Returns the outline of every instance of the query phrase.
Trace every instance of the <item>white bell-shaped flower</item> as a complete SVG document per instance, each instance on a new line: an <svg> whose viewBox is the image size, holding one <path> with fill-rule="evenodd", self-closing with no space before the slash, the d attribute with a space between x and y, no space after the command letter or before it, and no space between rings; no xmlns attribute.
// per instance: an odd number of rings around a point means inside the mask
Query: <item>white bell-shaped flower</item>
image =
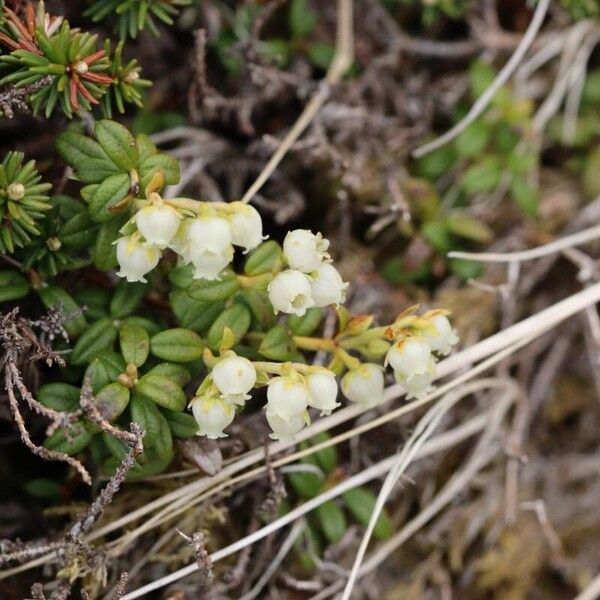
<svg viewBox="0 0 600 600"><path fill-rule="evenodd" d="M317 270L311 274L311 291L312 297L317 307L323 307L331 305L338 305L345 301L346 291L349 284L344 282L336 268L332 265L328 263L321 263Z"/></svg>
<svg viewBox="0 0 600 600"><path fill-rule="evenodd" d="M290 377L283 376L273 378L269 381L267 391L267 413L278 416L285 421L289 421L293 416L304 412L307 408L310 399L307 387L303 382Z"/></svg>
<svg viewBox="0 0 600 600"><path fill-rule="evenodd" d="M224 397L229 401L239 404L250 398L249 391L255 386L257 375L256 370L252 362L245 358L237 355L227 357L216 364L212 371L213 382Z"/></svg>
<svg viewBox="0 0 600 600"><path fill-rule="evenodd" d="M210 251L211 253L220 254L224 253L232 245L232 236L230 224L226 219L216 216L202 216L190 221L187 230L187 235L190 253L205 251Z"/></svg>
<svg viewBox="0 0 600 600"><path fill-rule="evenodd" d="M448 354L459 339L457 333L452 327L447 317L441 313L431 318L431 325L435 332L426 332L424 336L427 342L433 351L443 355Z"/></svg>
<svg viewBox="0 0 600 600"><path fill-rule="evenodd" d="M277 274L270 283L268 287L268 297L274 309L275 313L280 312L302 316L308 311L306 310L316 305L312 297L310 279L307 275L299 271L288 269Z"/></svg>
<svg viewBox="0 0 600 600"><path fill-rule="evenodd" d="M263 229L262 218L254 207L238 201L229 204L230 209L232 210L230 220L232 243L237 246L244 248L247 251L254 249L263 241Z"/></svg>
<svg viewBox="0 0 600 600"><path fill-rule="evenodd" d="M179 227L181 218L177 210L170 206L162 203L146 206L139 210L134 217L137 228L147 242L161 248L167 247L176 234Z"/></svg>
<svg viewBox="0 0 600 600"><path fill-rule="evenodd" d="M430 369L425 373L413 375L412 377L408 378L400 376L396 373L396 379L406 391L408 399L414 398L421 399L424 397L434 389L432 384L435 372L432 361Z"/></svg>
<svg viewBox="0 0 600 600"><path fill-rule="evenodd" d="M222 431L233 422L235 414L235 410L232 404L221 398L208 397L206 398L198 398L192 404L192 411L199 427L197 435L204 435L211 439L216 439L228 436Z"/></svg>
<svg viewBox="0 0 600 600"><path fill-rule="evenodd" d="M329 258L327 251L330 242L319 233L315 234L308 230L297 229L289 232L286 236L283 243L283 252L290 268L306 273L311 273L317 270L322 261Z"/></svg>
<svg viewBox="0 0 600 600"><path fill-rule="evenodd" d="M306 424L305 415L304 413L295 414L288 420L283 419L276 414L267 411L266 415L267 421L273 432L269 438L283 442L293 442L297 433L301 431Z"/></svg>
<svg viewBox="0 0 600 600"><path fill-rule="evenodd" d="M193 279L199 279L214 280L218 279L222 270L229 265L233 258L233 247L228 245L224 250L217 252L205 249L198 249L194 247L190 247L187 252L187 259L193 264L194 268Z"/></svg>
<svg viewBox="0 0 600 600"><path fill-rule="evenodd" d="M147 282L145 275L157 266L161 255L160 250L154 246L144 243L139 242L134 236L127 236L118 239L116 243L116 250L117 258L120 268L116 275L124 277L130 282Z"/></svg>
<svg viewBox="0 0 600 600"><path fill-rule="evenodd" d="M309 393L309 406L317 409L321 411L321 415L328 415L341 404L337 402L338 386L334 374L330 371L323 369L307 375L306 380Z"/></svg>
<svg viewBox="0 0 600 600"><path fill-rule="evenodd" d="M424 339L415 337L408 337L401 339L392 345L387 353L385 361L386 366L389 364L398 375L407 378L417 374L422 374L427 372L430 364L431 353L431 349L428 343Z"/></svg>
<svg viewBox="0 0 600 600"><path fill-rule="evenodd" d="M341 387L344 395L348 400L366 407L373 407L383 401L384 397L384 379L382 367L374 363L363 363L358 367L347 372L341 380Z"/></svg>

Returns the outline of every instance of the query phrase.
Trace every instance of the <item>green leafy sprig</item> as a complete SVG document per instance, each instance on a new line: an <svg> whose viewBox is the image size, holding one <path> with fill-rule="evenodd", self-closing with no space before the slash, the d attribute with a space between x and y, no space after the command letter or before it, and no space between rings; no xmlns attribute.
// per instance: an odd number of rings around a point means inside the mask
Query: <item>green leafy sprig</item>
<svg viewBox="0 0 600 600"><path fill-rule="evenodd" d="M24 154L19 152L8 152L0 166L0 253L14 253L15 248L24 247L30 244L33 238L40 235L40 221L44 219L46 213L51 207L47 193L52 184L42 182L34 160L29 161L23 165Z"/></svg>
<svg viewBox="0 0 600 600"><path fill-rule="evenodd" d="M173 19L178 13L180 8L190 4L192 0L94 0L84 14L95 22L100 21L108 17L116 16L116 30L121 40L129 36L135 40L139 31L147 29L157 36L159 35L157 20L169 25L174 23Z"/></svg>

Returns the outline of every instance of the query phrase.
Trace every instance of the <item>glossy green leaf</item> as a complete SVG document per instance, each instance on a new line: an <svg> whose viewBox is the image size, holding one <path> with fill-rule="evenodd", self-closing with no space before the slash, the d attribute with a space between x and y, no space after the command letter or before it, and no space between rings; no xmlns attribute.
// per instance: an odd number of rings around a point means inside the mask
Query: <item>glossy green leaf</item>
<svg viewBox="0 0 600 600"><path fill-rule="evenodd" d="M318 329L323 319L324 311L322 308L312 307L314 308L309 308L303 316L291 315L288 319L287 324L289 329L294 335L301 336L310 336Z"/></svg>
<svg viewBox="0 0 600 600"><path fill-rule="evenodd" d="M135 387L137 392L161 406L170 410L181 411L185 408L187 401L184 391L173 380L166 376L153 373L148 373L141 378Z"/></svg>
<svg viewBox="0 0 600 600"><path fill-rule="evenodd" d="M240 303L235 303L225 310L213 323L207 335L207 341L210 348L214 350L219 350L222 344L225 327L232 332L234 339L233 344L238 343L248 330L251 320L250 312L246 306Z"/></svg>
<svg viewBox="0 0 600 600"><path fill-rule="evenodd" d="M139 152L133 135L124 127L114 121L104 119L96 122L94 129L97 140L103 150L110 159L120 170L128 173L135 168L139 159Z"/></svg>
<svg viewBox="0 0 600 600"><path fill-rule="evenodd" d="M117 382L113 382L105 386L95 395L93 403L105 420L111 422L118 418L124 411L129 403L130 395L129 389Z"/></svg>
<svg viewBox="0 0 600 600"><path fill-rule="evenodd" d="M292 336L285 325L276 325L269 330L261 342L258 351L265 357L271 360L282 362L290 361L292 352L295 348Z"/></svg>
<svg viewBox="0 0 600 600"><path fill-rule="evenodd" d="M172 434L174 437L184 439L193 437L198 432L198 424L191 414L184 412L177 412L163 409L162 413L167 421Z"/></svg>
<svg viewBox="0 0 600 600"><path fill-rule="evenodd" d="M141 283L131 283L121 278L115 289L110 302L110 315L114 318L121 319L130 315L134 312L141 302L148 289L147 284Z"/></svg>
<svg viewBox="0 0 600 600"><path fill-rule="evenodd" d="M237 279L237 275L232 271L226 270L220 274L220 279L210 281L202 279L194 280L187 288L187 292L191 298L204 302L213 302L225 300L231 297L240 287Z"/></svg>
<svg viewBox="0 0 600 600"><path fill-rule="evenodd" d="M91 362L95 354L108 348L112 348L114 342L117 336L117 329L111 319L103 318L93 324L80 336L70 356L70 361L72 364L81 365Z"/></svg>
<svg viewBox="0 0 600 600"><path fill-rule="evenodd" d="M263 243L250 254L247 259L244 266L244 272L249 276L254 276L274 272L283 265L283 253L280 245L272 239Z"/></svg>
<svg viewBox="0 0 600 600"><path fill-rule="evenodd" d="M121 355L111 350L106 349L97 353L85 371L85 378L89 378L93 393L96 393L108 384L116 380L120 374L124 372L126 365Z"/></svg>
<svg viewBox="0 0 600 600"><path fill-rule="evenodd" d="M189 362L201 359L204 345L202 339L194 332L190 330L181 328L175 328L163 331L155 335L151 339L151 351L153 355L163 360L173 362Z"/></svg>
<svg viewBox="0 0 600 600"><path fill-rule="evenodd" d="M27 295L31 288L30 283L24 275L14 270L2 270L0 273L0 302L4 302L18 299Z"/></svg>
<svg viewBox="0 0 600 600"><path fill-rule="evenodd" d="M123 173L119 173L109 177L102 182L95 191L89 203L89 213L93 220L97 222L102 222L110 220L115 217L115 207L124 200L126 196L130 193L131 181L129 174Z"/></svg>
<svg viewBox="0 0 600 600"><path fill-rule="evenodd" d="M157 365L150 370L147 374L153 374L165 376L173 381L181 387L185 386L191 379L190 372L183 365L174 363L165 362Z"/></svg>
<svg viewBox="0 0 600 600"><path fill-rule="evenodd" d="M142 366L148 357L150 346L150 339L148 333L141 327L126 323L122 323L119 329L119 333L121 352L126 363L131 363L138 367Z"/></svg>
<svg viewBox="0 0 600 600"><path fill-rule="evenodd" d="M37 393L37 398L42 405L59 412L73 412L79 408L80 390L78 387L64 383L56 383L46 384L40 387Z"/></svg>
<svg viewBox="0 0 600 600"><path fill-rule="evenodd" d="M68 434L62 429L57 430L48 437L43 444L45 448L70 455L75 455L82 451L90 442L92 437L91 433L87 431L82 423L74 423Z"/></svg>

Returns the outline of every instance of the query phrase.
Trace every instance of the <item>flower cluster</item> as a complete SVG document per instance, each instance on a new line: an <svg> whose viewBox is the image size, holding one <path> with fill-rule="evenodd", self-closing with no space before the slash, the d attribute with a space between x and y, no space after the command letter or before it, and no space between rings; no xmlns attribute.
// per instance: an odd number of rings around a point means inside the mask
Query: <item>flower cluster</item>
<svg viewBox="0 0 600 600"><path fill-rule="evenodd" d="M223 430L232 423L237 407L242 407L250 397L249 393L258 383L267 385L266 419L272 430L271 438L287 441L291 440L310 420L308 412L309 407L319 410L321 415L328 415L339 405L337 401L338 387L335 376L331 371L323 367L285 364L254 363L230 351L214 365L211 372L199 387L191 404L192 410L198 424L198 434L214 439L225 436ZM277 376L269 378L268 372L278 371Z"/></svg>
<svg viewBox="0 0 600 600"><path fill-rule="evenodd" d="M319 233L313 235L311 231L299 229L289 232L284 240L283 247L283 256L289 268L277 274L270 283L268 289L269 299L275 311L298 316L303 316L309 308L337 305L344 302L348 284L344 283L339 273L333 265L327 252L330 242Z"/></svg>
<svg viewBox="0 0 600 600"><path fill-rule="evenodd" d="M138 210L132 219L134 232L117 239L117 257L120 267L119 275L130 281L145 281L145 275L157 266L162 250L169 248L179 254L183 263L193 265L195 279L216 280L225 267L229 265L233 258L235 245L247 251L256 248L263 240L261 217L254 208L240 202L222 203L195 203L193 212L179 207L176 200L163 200L157 193L151 192L147 205Z"/></svg>
<svg viewBox="0 0 600 600"><path fill-rule="evenodd" d="M421 397L431 390L436 371L435 367L438 356L448 354L458 338L443 310L432 310L419 317L411 315L402 317L397 321L397 325L392 325L385 334L393 342L385 357L385 364L392 367L396 381L406 390L408 397Z"/></svg>

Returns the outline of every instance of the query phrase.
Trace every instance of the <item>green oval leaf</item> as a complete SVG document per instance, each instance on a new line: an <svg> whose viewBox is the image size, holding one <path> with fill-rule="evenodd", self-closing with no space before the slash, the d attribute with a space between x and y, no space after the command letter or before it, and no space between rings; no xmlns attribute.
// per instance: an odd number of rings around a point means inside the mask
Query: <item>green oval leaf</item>
<svg viewBox="0 0 600 600"><path fill-rule="evenodd" d="M75 248L87 248L93 245L97 234L97 226L90 217L88 211L83 211L68 220L59 230L57 236L64 246Z"/></svg>
<svg viewBox="0 0 600 600"><path fill-rule="evenodd" d="M104 119L96 122L94 130L97 140L102 149L114 164L122 171L128 172L135 168L139 158L139 153L137 145L133 136L125 127L113 121Z"/></svg>
<svg viewBox="0 0 600 600"><path fill-rule="evenodd" d="M131 181L129 174L123 173L119 173L109 177L102 182L95 191L89 203L89 213L92 219L97 222L102 222L110 220L115 217L115 213L111 210L125 198L130 193Z"/></svg>
<svg viewBox="0 0 600 600"><path fill-rule="evenodd" d="M213 302L225 300L231 297L240 287L238 282L237 275L231 271L225 271L220 275L220 279L211 281L201 279L193 281L186 289L190 297L196 300L204 302Z"/></svg>
<svg viewBox="0 0 600 600"><path fill-rule="evenodd" d="M191 377L190 373L183 365L165 362L157 365L150 370L147 374L153 374L165 376L173 381L181 387L185 386L190 381Z"/></svg>
<svg viewBox="0 0 600 600"><path fill-rule="evenodd" d="M367 526L375 507L377 497L364 487L358 487L347 491L343 494L343 498L346 505L356 520L363 526ZM384 509L377 520L373 532L373 536L378 540L385 540L390 538L393 533L393 526L388 514Z"/></svg>
<svg viewBox="0 0 600 600"><path fill-rule="evenodd" d="M116 380L121 373L124 372L126 365L121 355L111 350L103 350L96 354L85 372L85 378L89 378L93 393L96 393L105 386L111 382Z"/></svg>
<svg viewBox="0 0 600 600"><path fill-rule="evenodd" d="M4 270L0 272L0 302L5 302L21 298L27 295L31 287L29 282L26 277L22 274L12 270Z"/></svg>
<svg viewBox="0 0 600 600"><path fill-rule="evenodd" d="M183 412L176 412L164 409L162 412L174 437L183 439L192 437L198 432L198 424L191 414Z"/></svg>
<svg viewBox="0 0 600 600"><path fill-rule="evenodd" d="M120 345L122 354L127 364L131 363L138 367L142 366L147 359L150 347L150 339L147 332L141 327L126 323L123 323L119 329Z"/></svg>
<svg viewBox="0 0 600 600"><path fill-rule="evenodd" d="M225 310L213 323L207 335L207 341L210 348L214 350L219 350L223 340L223 335L226 328L232 332L234 340L233 345L239 342L248 330L251 320L250 312L246 306L240 303L235 303Z"/></svg>
<svg viewBox="0 0 600 600"><path fill-rule="evenodd" d="M129 402L130 394L129 389L119 383L115 382L105 386L95 395L93 403L105 420L110 422L115 420L123 413Z"/></svg>
<svg viewBox="0 0 600 600"><path fill-rule="evenodd" d="M147 284L141 283L129 283L125 279L121 279L115 289L110 302L110 315L114 318L121 319L130 315L134 312L141 302L148 289Z"/></svg>
<svg viewBox="0 0 600 600"><path fill-rule="evenodd" d="M108 318L104 318L97 321L88 328L81 336L78 340L70 356L70 361L72 364L81 365L91 362L95 354L107 348L112 348L114 342L117 336L117 330L112 320Z"/></svg>
<svg viewBox="0 0 600 600"><path fill-rule="evenodd" d="M276 325L269 330L263 339L258 349L263 356L269 359L281 362L289 361L293 351L295 350L293 339L288 330L284 325Z"/></svg>
<svg viewBox="0 0 600 600"><path fill-rule="evenodd" d="M151 351L153 355L161 359L172 362L190 362L202 358L203 346L202 339L194 332L190 330L181 328L174 328L158 333L151 338Z"/></svg>
<svg viewBox="0 0 600 600"><path fill-rule="evenodd" d="M143 441L145 450L151 447L155 444L161 429L161 415L159 410L153 402L137 394L132 397L130 405L131 418L139 425L144 432L144 436Z"/></svg>
<svg viewBox="0 0 600 600"><path fill-rule="evenodd" d="M187 401L184 391L172 380L166 376L153 373L148 373L140 379L135 388L137 392L161 406L170 410L181 411L185 408Z"/></svg>
<svg viewBox="0 0 600 600"><path fill-rule="evenodd" d="M78 387L64 383L50 383L39 388L37 395L37 399L46 407L60 412L74 412L79 406L80 390Z"/></svg>
<svg viewBox="0 0 600 600"><path fill-rule="evenodd" d="M317 507L316 512L317 517L322 530L329 542L334 543L339 542L347 531L347 524L345 516L343 512L334 501L330 500Z"/></svg>
<svg viewBox="0 0 600 600"><path fill-rule="evenodd" d="M256 276L261 274L274 272L283 265L283 253L279 244L272 239L263 243L250 254L245 263L244 268L244 272L250 276Z"/></svg>
<svg viewBox="0 0 600 600"><path fill-rule="evenodd" d="M323 320L324 312L323 308L312 307L314 308L309 308L303 316L291 315L288 319L287 324L290 330L294 335L301 336L310 336L317 330Z"/></svg>

